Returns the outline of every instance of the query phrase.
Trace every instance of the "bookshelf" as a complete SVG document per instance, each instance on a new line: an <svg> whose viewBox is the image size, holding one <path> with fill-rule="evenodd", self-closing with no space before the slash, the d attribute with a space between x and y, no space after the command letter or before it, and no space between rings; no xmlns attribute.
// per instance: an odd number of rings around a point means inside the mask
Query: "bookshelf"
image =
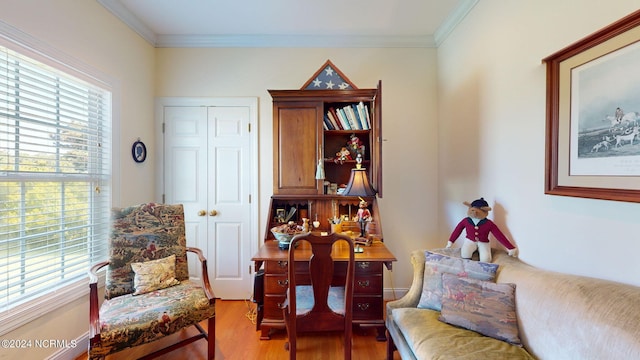
<svg viewBox="0 0 640 360"><path fill-rule="evenodd" d="M359 89L328 60L299 90L268 90L273 102L273 192L264 239L274 239L269 229L279 224L283 213L287 216L292 208L296 210L290 220L300 224L303 217L308 217L312 223L317 218L321 225L314 230L331 231L329 220L337 216L350 221L357 211L358 197L342 196L339 191L347 185L358 156L362 157L362 164L377 195L367 198L373 221L370 232L382 240L382 233L376 197L382 197L381 124L381 98L382 84L379 80L375 88ZM325 179L316 179L317 166L323 165ZM338 155L344 147L346 151L344 158ZM341 84L335 88L326 88L333 84Z"/></svg>
<svg viewBox="0 0 640 360"><path fill-rule="evenodd" d="M334 90L268 90L273 100L274 169L273 194L278 195L335 195L327 192L325 181L335 185L339 188L346 185L349 179L351 169L355 167L357 154L360 153L370 181L380 197L382 196L381 134L381 81L375 89ZM340 109L352 109L360 106L365 111L366 117L363 123L358 116L344 122L353 122L355 129L329 128L326 120L333 111ZM325 180L316 180L316 172L319 159L322 163L325 171ZM350 150L348 156L341 159L336 155L344 148ZM357 137L358 149L353 149L351 139Z"/></svg>

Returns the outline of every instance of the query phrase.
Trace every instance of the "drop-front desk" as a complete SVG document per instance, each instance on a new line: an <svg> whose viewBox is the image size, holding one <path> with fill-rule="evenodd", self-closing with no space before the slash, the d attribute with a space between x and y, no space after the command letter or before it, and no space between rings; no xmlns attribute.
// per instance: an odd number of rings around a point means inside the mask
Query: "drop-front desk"
<svg viewBox="0 0 640 360"><path fill-rule="evenodd" d="M277 241L267 240L252 259L256 273L254 289L255 289L254 300L257 304L257 330L261 330L261 340L270 339L271 329L285 329L281 305L285 299L285 295L288 285L287 269L288 265L288 250L279 249ZM365 246L363 253L355 253L355 281L353 307L353 323L360 326L371 326L377 329L377 340L385 341L384 307L383 294L383 266L390 270L392 269L392 262L397 260L382 242L377 241L370 246ZM334 259L346 262L342 264L336 263L333 277L345 276L347 255L346 245L341 246L338 242L334 248ZM310 257L309 245L301 242L296 251L296 261L300 258L301 269L308 268L305 263Z"/></svg>

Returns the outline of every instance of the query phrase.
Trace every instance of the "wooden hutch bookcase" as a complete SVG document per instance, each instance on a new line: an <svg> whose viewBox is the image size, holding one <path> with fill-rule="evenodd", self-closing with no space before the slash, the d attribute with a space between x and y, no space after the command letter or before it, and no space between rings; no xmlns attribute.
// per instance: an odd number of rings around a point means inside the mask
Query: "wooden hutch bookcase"
<svg viewBox="0 0 640 360"><path fill-rule="evenodd" d="M300 90L268 90L273 100L273 139L274 167L273 190L265 232L264 245L252 259L255 263L257 292L258 316L257 329L262 331L261 339L268 339L271 328L285 328L280 305L284 300L286 289L286 250L279 250L270 229L283 223L283 215L293 214L289 220L301 224L303 217L320 222L318 227L310 226L310 231L331 232L330 219L342 218L342 231L360 232L360 226L354 219L361 198L353 196L343 196L339 192L348 182L358 154L377 195L363 198L368 202L372 220L367 226L367 234L374 244L370 247L365 247L364 254L356 254L356 284L354 304L354 323L378 327L378 339L384 340L384 310L382 294L383 265L390 269L394 257L383 244L382 224L376 198L382 194L381 80L374 89L358 89L328 60ZM312 89L318 82L331 85L322 75L336 75L336 89ZM324 170L324 178L317 179L317 172L320 165ZM351 151L343 157L339 154L343 148Z"/></svg>

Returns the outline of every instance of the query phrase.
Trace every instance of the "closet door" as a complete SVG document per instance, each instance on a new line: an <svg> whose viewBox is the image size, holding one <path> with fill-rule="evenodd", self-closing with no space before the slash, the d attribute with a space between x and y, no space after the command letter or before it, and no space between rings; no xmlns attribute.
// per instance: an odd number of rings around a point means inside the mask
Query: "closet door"
<svg viewBox="0 0 640 360"><path fill-rule="evenodd" d="M251 278L247 270L250 266L251 246L250 226L251 220L250 187L252 179L250 175L251 140L249 134L249 108L241 106L218 107L214 106L165 106L164 111L164 179L166 203L180 203L184 205L187 231L187 244L202 249L208 260L209 278L217 296L227 299L245 299L251 291ZM198 274L197 261L190 259L190 272L192 276Z"/></svg>

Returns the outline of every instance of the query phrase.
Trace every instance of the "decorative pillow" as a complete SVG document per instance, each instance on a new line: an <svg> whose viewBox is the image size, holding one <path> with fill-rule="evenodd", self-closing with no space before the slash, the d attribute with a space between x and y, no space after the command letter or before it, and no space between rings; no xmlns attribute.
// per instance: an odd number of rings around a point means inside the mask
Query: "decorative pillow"
<svg viewBox="0 0 640 360"><path fill-rule="evenodd" d="M444 291L442 299L442 311L438 320L454 325L468 329L493 338L507 342L514 345L523 346L519 337L515 306L515 284L503 283L499 284L491 282L459 277L449 274L442 274Z"/></svg>
<svg viewBox="0 0 640 360"><path fill-rule="evenodd" d="M130 264L160 259L172 255L176 255L176 279L180 281L189 279L186 250L186 238L183 206L152 203L146 203L134 206L122 208L113 208L111 214L112 224L109 239L109 257L110 263L106 269L105 288L105 298L109 299L134 292L134 275Z"/></svg>
<svg viewBox="0 0 640 360"><path fill-rule="evenodd" d="M423 286L421 297L419 301L418 308L424 308L441 311L442 283L442 273L454 274L460 277L466 277L481 280L494 281L499 264L489 263L455 257L428 251L425 251L425 266Z"/></svg>
<svg viewBox="0 0 640 360"><path fill-rule="evenodd" d="M133 295L138 295L153 291L170 287L180 283L175 277L175 266L176 258L174 254L165 258L138 263L131 263L131 267L135 274L134 277L134 291Z"/></svg>

